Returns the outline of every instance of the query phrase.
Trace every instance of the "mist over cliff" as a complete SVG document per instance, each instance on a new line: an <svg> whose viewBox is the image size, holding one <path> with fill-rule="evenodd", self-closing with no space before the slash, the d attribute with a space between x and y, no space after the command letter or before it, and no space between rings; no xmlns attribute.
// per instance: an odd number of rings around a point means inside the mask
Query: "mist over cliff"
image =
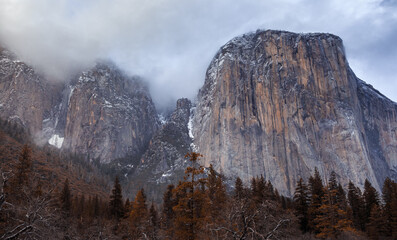
<svg viewBox="0 0 397 240"><path fill-rule="evenodd" d="M349 61L358 76L365 79L390 98L396 100L397 85L395 76L397 19L395 1L386 0L382 1L364 0L347 1L333 0L320 3L314 0L290 1L269 0L263 1L247 0L238 2L227 0L216 1L204 0L185 1L181 0L173 0L144 2L135 0L97 1L78 1L24 0L16 2L11 0L0 0L0 44L17 54L21 60L34 67L37 72L46 75L48 80L69 81L75 74L93 67L98 59L111 59L124 71L129 75L139 75L149 83L150 91L157 108L174 106L174 102L181 97L193 98L198 90L203 84L206 68L219 47L233 37L257 29L281 29L296 32L332 32L344 39Z"/></svg>

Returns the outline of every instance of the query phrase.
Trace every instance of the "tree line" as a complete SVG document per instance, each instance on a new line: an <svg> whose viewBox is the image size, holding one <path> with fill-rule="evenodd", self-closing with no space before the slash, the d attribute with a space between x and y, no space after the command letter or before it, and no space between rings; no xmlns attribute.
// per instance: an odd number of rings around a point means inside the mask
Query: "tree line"
<svg viewBox="0 0 397 240"><path fill-rule="evenodd" d="M184 179L175 185L169 185L163 195L162 204L157 204L147 199L144 189L139 190L133 198L124 198L119 179L115 178L113 189L107 199L96 195L85 195L72 188L68 178L64 181L61 187L45 183L32 171L31 150L26 144L22 149L15 168L9 171L1 170L0 193L0 239L191 239L307 239L326 238L387 239L397 239L397 184L388 178L384 182L381 197L369 181L365 181L363 192L350 181L346 192L338 181L336 175L333 171L325 184L316 168L306 185L302 178L298 181L293 199L280 195L273 185L262 176L252 178L249 186L244 185L240 177L236 179L232 191L228 191L223 176L217 173L212 167L206 168L198 164L202 155L192 152L185 156L190 160L190 166L186 169Z"/></svg>
<svg viewBox="0 0 397 240"><path fill-rule="evenodd" d="M300 228L304 233L307 232L313 233L320 238L339 238L341 234L349 232L351 237L353 235L363 236L367 235L371 239L397 239L397 184L389 178L386 178L383 185L381 197L368 180L365 180L363 192L349 180L347 194L340 183L338 183L335 172L331 172L328 182L324 184L317 169L315 169L314 176L310 177L307 185L302 178L298 181L294 197L294 204L295 212L299 220Z"/></svg>

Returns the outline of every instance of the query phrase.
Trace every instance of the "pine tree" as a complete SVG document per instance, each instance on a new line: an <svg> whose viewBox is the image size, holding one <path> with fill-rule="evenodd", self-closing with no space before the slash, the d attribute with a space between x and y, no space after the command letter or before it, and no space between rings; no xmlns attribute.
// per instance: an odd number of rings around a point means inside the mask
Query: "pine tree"
<svg viewBox="0 0 397 240"><path fill-rule="evenodd" d="M124 207L125 212L124 217L128 218L130 213L132 209L131 208L131 204L128 198L127 198L125 202Z"/></svg>
<svg viewBox="0 0 397 240"><path fill-rule="evenodd" d="M68 178L67 178L64 183L64 184L60 197L61 208L64 213L68 216L70 215L71 207L72 204L71 200L72 198L69 187L69 182Z"/></svg>
<svg viewBox="0 0 397 240"><path fill-rule="evenodd" d="M384 204L384 211L386 219L386 223L385 228L386 236L392 236L392 220L393 216L392 205L393 193L394 195L393 186L393 181L389 178L387 177L384 182L384 184L382 190L382 197Z"/></svg>
<svg viewBox="0 0 397 240"><path fill-rule="evenodd" d="M114 188L112 189L112 193L110 197L109 207L110 215L116 219L117 220L118 220L124 216L124 209L122 199L122 191L120 183L118 177L116 177L115 180L114 184Z"/></svg>
<svg viewBox="0 0 397 240"><path fill-rule="evenodd" d="M364 203L362 198L360 189L355 186L351 181L349 181L348 190L348 201L352 212L352 216L353 226L357 229L362 230L360 231L365 231L365 223L363 218L365 213L364 210Z"/></svg>
<svg viewBox="0 0 397 240"><path fill-rule="evenodd" d="M309 204L308 190L302 178L301 177L299 181L298 181L296 189L295 188L294 201L296 214L299 218L300 228L303 232L307 232L308 230L308 202Z"/></svg>
<svg viewBox="0 0 397 240"><path fill-rule="evenodd" d="M223 223L224 218L223 215L222 208L226 203L226 189L223 183L222 177L217 175L213 168L212 169L212 165L210 165L209 169L209 173L207 183L209 203L209 215L211 219L209 220L211 224L220 225L222 221Z"/></svg>
<svg viewBox="0 0 397 240"><path fill-rule="evenodd" d="M309 230L315 230L316 228L316 224L315 220L320 213L319 207L320 208L321 206L324 193L324 189L320 174L319 173L317 168L315 168L315 172L314 175L309 178L310 203L308 211L308 226Z"/></svg>
<svg viewBox="0 0 397 240"><path fill-rule="evenodd" d="M162 220L162 224L168 238L172 238L173 234L173 223L175 215L173 208L178 203L176 202L173 196L174 186L172 184L167 186L167 189L163 196L163 201Z"/></svg>
<svg viewBox="0 0 397 240"><path fill-rule="evenodd" d="M197 178L204 173L204 168L201 166L197 166L199 160L202 155L198 153L192 152L184 156L189 159L192 165L191 167L187 167L185 172L184 181L179 184L175 191L179 194L178 204L173 209L176 215L174 223L175 227L175 239L186 239L190 240L197 239L205 219L204 208L206 204L206 194L202 190L202 186L206 179Z"/></svg>
<svg viewBox="0 0 397 240"><path fill-rule="evenodd" d="M256 188L252 190L253 192L253 196L257 204L258 204L262 203L265 199L265 193L267 189L266 188L266 183L262 174L261 177L256 179Z"/></svg>
<svg viewBox="0 0 397 240"><path fill-rule="evenodd" d="M146 196L144 192L144 190L142 187L137 193L132 205L132 210L130 214L130 218L134 225L139 225L139 223L147 217L147 211Z"/></svg>
<svg viewBox="0 0 397 240"><path fill-rule="evenodd" d="M134 239L140 237L144 233L148 232L149 225L148 222L148 211L146 201L146 196L143 188L137 192L135 199L132 204L132 210L129 217L130 221L130 232Z"/></svg>
<svg viewBox="0 0 397 240"><path fill-rule="evenodd" d="M245 191L242 181L238 176L235 182L235 187L234 196L236 199L240 199L245 195Z"/></svg>
<svg viewBox="0 0 397 240"><path fill-rule="evenodd" d="M386 218L383 213L379 206L377 204L373 204L373 206L371 210L370 215L366 229L367 229L367 233L370 239L379 239L379 237L384 237L386 233Z"/></svg>
<svg viewBox="0 0 397 240"><path fill-rule="evenodd" d="M393 239L397 239L397 184L395 183L393 183L394 187L393 188L393 195L391 201L391 221L390 223L392 231L392 237Z"/></svg>
<svg viewBox="0 0 397 240"><path fill-rule="evenodd" d="M149 233L150 231L150 239L157 239L158 237L158 232L159 224L158 217L158 213L153 203L152 201L152 203L149 212L149 216L150 228Z"/></svg>
<svg viewBox="0 0 397 240"><path fill-rule="evenodd" d="M338 237L343 231L352 231L351 226L351 222L348 218L346 211L340 209L338 205L335 201L336 197L336 191L329 188L327 188L323 197L322 204L319 209L319 213L315 219L317 232L316 236L322 238L329 238L333 239Z"/></svg>
<svg viewBox="0 0 397 240"><path fill-rule="evenodd" d="M378 194L376 190L366 178L364 185L364 191L363 195L365 208L365 215L364 217L366 225L369 221L369 218L371 214L371 211L374 206L375 205L379 206L379 198Z"/></svg>

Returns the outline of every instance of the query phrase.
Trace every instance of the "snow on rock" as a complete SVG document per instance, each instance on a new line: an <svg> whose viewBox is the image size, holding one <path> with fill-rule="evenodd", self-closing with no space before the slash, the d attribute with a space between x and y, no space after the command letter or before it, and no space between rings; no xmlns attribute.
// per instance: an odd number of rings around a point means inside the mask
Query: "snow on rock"
<svg viewBox="0 0 397 240"><path fill-rule="evenodd" d="M49 144L54 146L58 148L59 149L61 148L64 140L64 138L59 136L60 135L54 134L48 141Z"/></svg>

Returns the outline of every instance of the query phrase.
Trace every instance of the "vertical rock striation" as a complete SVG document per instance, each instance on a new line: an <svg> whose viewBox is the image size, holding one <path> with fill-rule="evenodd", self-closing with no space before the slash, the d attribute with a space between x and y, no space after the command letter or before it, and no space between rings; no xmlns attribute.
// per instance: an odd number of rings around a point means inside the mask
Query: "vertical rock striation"
<svg viewBox="0 0 397 240"><path fill-rule="evenodd" d="M325 178L333 169L344 184L348 178L361 187L367 177L379 190L379 183L396 169L396 160L397 143L395 130L397 126L396 117L396 104L382 97L355 77L346 60L342 41L339 37L329 34L298 34L281 31L256 31L233 39L220 49L208 68L204 85L199 92L196 110L194 114L193 125L194 144L205 157L205 165L213 164L215 168L228 176L240 176L246 181L255 176L262 175L284 194L293 195L296 182L300 177L309 178L315 166Z"/></svg>
<svg viewBox="0 0 397 240"><path fill-rule="evenodd" d="M107 163L114 159L142 154L145 150L151 138L158 128L159 124L155 108L147 89L139 79L126 77L121 71L111 64L99 64L91 70L83 73L69 86L68 106L65 124L65 130L64 134L65 138L63 148L68 149L74 152L90 154L90 159L100 159L101 162Z"/></svg>
<svg viewBox="0 0 397 240"><path fill-rule="evenodd" d="M62 84L48 82L39 74L35 72L33 68L20 61L10 52L0 47L0 117L25 127L34 136L40 141L42 141L42 126L44 121L49 118L54 104L59 101L59 93L62 88Z"/></svg>

